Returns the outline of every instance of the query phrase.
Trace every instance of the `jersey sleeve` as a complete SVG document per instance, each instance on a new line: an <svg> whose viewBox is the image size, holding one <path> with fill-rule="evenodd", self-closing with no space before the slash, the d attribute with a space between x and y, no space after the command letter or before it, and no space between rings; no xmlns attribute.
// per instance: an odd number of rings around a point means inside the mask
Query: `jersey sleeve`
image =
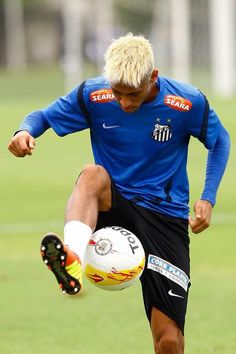
<svg viewBox="0 0 236 354"><path fill-rule="evenodd" d="M218 188L226 167L229 155L230 145L230 139L228 133L223 126L219 118L213 109L209 105L207 98L200 92L195 104L195 110L192 115L189 126L189 131L191 135L199 139L205 146L209 150L208 155L206 171L206 178L204 188L201 199L208 200L214 207L216 200L216 196Z"/></svg>
<svg viewBox="0 0 236 354"><path fill-rule="evenodd" d="M27 131L35 138L36 138L43 134L46 130L50 128L50 126L43 114L42 111L38 110L40 111L35 111L28 114L21 123L19 130L16 131L14 135L15 135L20 131L25 130L23 131Z"/></svg>
<svg viewBox="0 0 236 354"><path fill-rule="evenodd" d="M230 138L228 133L223 126L220 131L215 145L208 153L207 165L206 170L206 177L204 189L201 199L207 200L214 206L216 201L216 197L217 191L224 173L227 163L229 155L230 149Z"/></svg>
<svg viewBox="0 0 236 354"><path fill-rule="evenodd" d="M195 104L190 121L188 123L188 128L189 134L195 137L201 141L205 146L209 150L215 146L219 133L222 128L222 126L219 118L213 109L209 105L207 98L199 91L199 95L196 100Z"/></svg>
<svg viewBox="0 0 236 354"><path fill-rule="evenodd" d="M68 95L61 97L44 109L43 108L42 113L49 126L60 136L62 136L89 128L89 124L78 102L78 94L79 86L71 91Z"/></svg>

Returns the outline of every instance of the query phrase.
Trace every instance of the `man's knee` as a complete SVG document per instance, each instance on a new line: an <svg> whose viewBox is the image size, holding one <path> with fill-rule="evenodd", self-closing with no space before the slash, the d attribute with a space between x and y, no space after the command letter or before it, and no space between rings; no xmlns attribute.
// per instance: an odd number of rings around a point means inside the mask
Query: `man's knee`
<svg viewBox="0 0 236 354"><path fill-rule="evenodd" d="M154 344L155 348L155 352L159 354L178 354L183 353L183 343L180 343L184 340L177 335L171 334L173 335L163 335L158 342Z"/></svg>
<svg viewBox="0 0 236 354"><path fill-rule="evenodd" d="M102 174L106 174L107 173L105 169L100 165L91 164L87 164L83 169L80 174L80 176L85 176L89 178L97 177L98 176Z"/></svg>
<svg viewBox="0 0 236 354"><path fill-rule="evenodd" d="M184 354L184 338L181 330L174 321L167 316L159 310L155 308L152 309L151 323L151 327L153 336L155 352L157 354Z"/></svg>
<svg viewBox="0 0 236 354"><path fill-rule="evenodd" d="M98 211L106 211L110 210L112 201L111 184L110 176L107 172L103 167L99 165L90 164L85 166L80 175L76 183L75 189L75 193L80 193L81 192L86 194L87 198L97 198L98 202Z"/></svg>
<svg viewBox="0 0 236 354"><path fill-rule="evenodd" d="M93 164L87 164L83 169L79 176L78 181L77 179L77 184L81 182L81 181L88 186L93 189L95 187L106 187L106 186L109 182L110 178L107 172L102 166Z"/></svg>

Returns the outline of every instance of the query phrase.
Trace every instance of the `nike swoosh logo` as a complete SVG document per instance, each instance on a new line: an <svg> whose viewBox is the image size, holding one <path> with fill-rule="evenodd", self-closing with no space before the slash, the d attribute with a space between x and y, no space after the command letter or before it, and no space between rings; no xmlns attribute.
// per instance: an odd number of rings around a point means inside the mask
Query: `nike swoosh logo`
<svg viewBox="0 0 236 354"><path fill-rule="evenodd" d="M171 296L180 298L184 298L184 297L179 295L172 292L172 289L168 291L168 294Z"/></svg>
<svg viewBox="0 0 236 354"><path fill-rule="evenodd" d="M117 125L107 126L104 122L102 126L104 129L108 129L117 128L121 126L119 125Z"/></svg>

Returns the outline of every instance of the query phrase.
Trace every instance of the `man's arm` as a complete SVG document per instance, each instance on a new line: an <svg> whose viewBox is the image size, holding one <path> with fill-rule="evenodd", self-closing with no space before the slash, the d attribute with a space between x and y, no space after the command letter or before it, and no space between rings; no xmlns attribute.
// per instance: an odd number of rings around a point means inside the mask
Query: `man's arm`
<svg viewBox="0 0 236 354"><path fill-rule="evenodd" d="M199 233L206 229L210 224L212 212L212 209L215 204L217 191L224 173L227 163L229 155L230 147L230 139L228 133L222 125L216 141L216 142L213 148L209 150L207 162L206 173L206 177L204 189L201 199L196 202L194 206L195 218L189 218L189 223L193 233Z"/></svg>
<svg viewBox="0 0 236 354"><path fill-rule="evenodd" d="M66 96L59 97L56 101L52 102L49 106L41 110L30 113L23 121L19 129L11 140L8 147L13 154L18 157L22 157L32 154L32 150L35 144L34 138L36 138L43 134L47 129L51 128L55 131L57 135L62 136L89 128L89 124L85 116L83 111L78 103L78 91L80 87L74 89Z"/></svg>
<svg viewBox="0 0 236 354"><path fill-rule="evenodd" d="M50 127L42 111L37 111L29 114L23 121L20 126L20 129L15 133L8 146L9 151L17 157L23 157L27 155L32 155L32 151L35 147L35 138L41 135Z"/></svg>

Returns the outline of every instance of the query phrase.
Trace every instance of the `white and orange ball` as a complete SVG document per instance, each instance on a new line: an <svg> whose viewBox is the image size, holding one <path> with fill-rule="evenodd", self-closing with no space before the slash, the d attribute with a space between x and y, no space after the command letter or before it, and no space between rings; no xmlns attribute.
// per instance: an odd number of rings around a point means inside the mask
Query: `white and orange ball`
<svg viewBox="0 0 236 354"><path fill-rule="evenodd" d="M123 289L128 287L135 283L140 277L143 271L145 264L145 255L143 247L138 238L131 232L119 226L112 226L103 228L95 232L90 240L86 250L84 269L85 274L91 283L102 289L114 291Z"/></svg>

